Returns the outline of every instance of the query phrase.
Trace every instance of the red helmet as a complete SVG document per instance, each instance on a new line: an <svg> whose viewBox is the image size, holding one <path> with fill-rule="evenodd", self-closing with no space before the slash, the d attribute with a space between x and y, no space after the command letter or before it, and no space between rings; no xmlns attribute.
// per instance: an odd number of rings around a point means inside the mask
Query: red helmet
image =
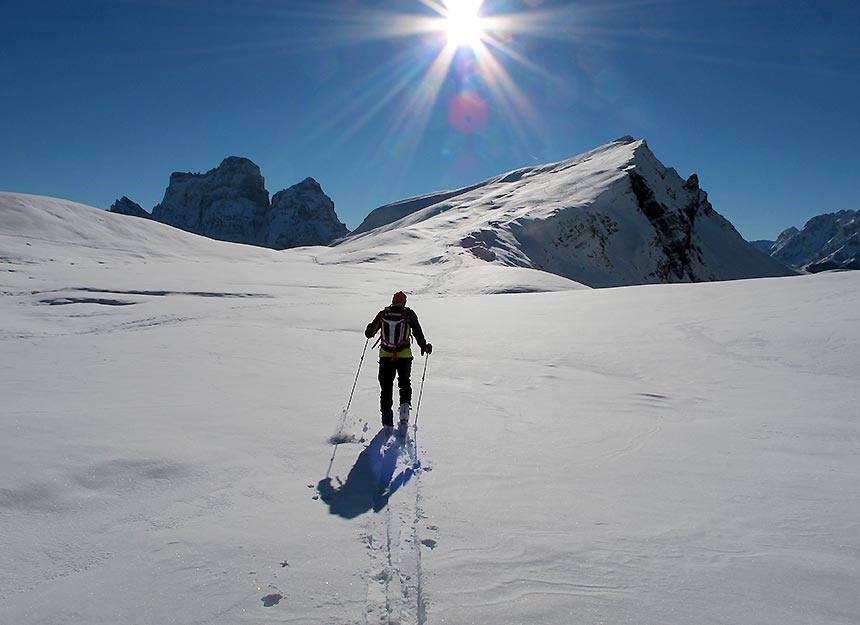
<svg viewBox="0 0 860 625"><path fill-rule="evenodd" d="M392 305L398 305L405 306L407 299L407 297L405 293L401 291L397 291L399 292L395 293L392 299Z"/></svg>

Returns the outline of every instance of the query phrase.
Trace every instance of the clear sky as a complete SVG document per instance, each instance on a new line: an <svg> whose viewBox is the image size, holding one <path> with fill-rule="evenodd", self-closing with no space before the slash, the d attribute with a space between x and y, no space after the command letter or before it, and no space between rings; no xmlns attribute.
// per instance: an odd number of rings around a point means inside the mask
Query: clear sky
<svg viewBox="0 0 860 625"><path fill-rule="evenodd" d="M791 0L589 0L568 3L555 0L484 1L480 9L484 38L453 48L441 16L456 6L439 0L314 0L306 2L266 0L5 0L0 23L0 189L65 198L104 208L125 194L149 210L162 199L171 171L207 171L232 154L257 162L272 194L312 175L333 199L340 219L354 229L372 208L406 197L470 184L511 169L568 158L624 135L645 138L659 159L685 177L696 171L713 204L747 239L768 238L819 213L860 208L860 35L860 2Z"/></svg>

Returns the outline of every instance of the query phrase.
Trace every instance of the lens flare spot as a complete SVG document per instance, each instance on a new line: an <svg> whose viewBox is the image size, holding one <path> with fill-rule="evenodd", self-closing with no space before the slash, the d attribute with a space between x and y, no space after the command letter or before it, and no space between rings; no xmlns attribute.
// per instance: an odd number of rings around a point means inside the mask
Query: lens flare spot
<svg viewBox="0 0 860 625"><path fill-rule="evenodd" d="M464 134L472 134L482 129L487 123L489 116L489 108L485 99L476 92L466 92L455 96L448 102L448 121L452 128Z"/></svg>

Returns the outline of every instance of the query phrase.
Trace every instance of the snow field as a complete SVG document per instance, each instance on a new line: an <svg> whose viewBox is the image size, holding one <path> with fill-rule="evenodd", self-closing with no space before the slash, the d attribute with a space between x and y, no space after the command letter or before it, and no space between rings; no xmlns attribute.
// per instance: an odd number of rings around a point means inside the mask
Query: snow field
<svg viewBox="0 0 860 625"><path fill-rule="evenodd" d="M463 263L339 262L330 250L261 251L156 229L143 238L152 253L140 254L118 234L108 250L92 243L131 219L107 215L98 232L81 211L69 213L78 235L60 228L40 242L22 221L0 221L0 622L33 624L248 623L529 623L748 624L857 623L860 576L860 427L857 420L859 273L845 273L724 283L556 291L562 284L534 272ZM368 346L346 427L366 442L340 445L329 469L334 434L362 355L364 326L397 289L406 290L433 345L414 443L386 456L368 446L379 428L375 360ZM486 282L503 291L508 274L515 289L558 292L466 295ZM335 497L312 498L328 472ZM424 362L419 356L413 369L416 397ZM391 470L389 492L372 479Z"/></svg>

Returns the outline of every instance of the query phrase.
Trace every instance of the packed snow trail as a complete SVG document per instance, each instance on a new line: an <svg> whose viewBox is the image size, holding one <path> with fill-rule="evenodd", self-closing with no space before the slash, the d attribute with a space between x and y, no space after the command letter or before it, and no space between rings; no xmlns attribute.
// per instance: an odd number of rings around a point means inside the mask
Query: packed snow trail
<svg viewBox="0 0 860 625"><path fill-rule="evenodd" d="M422 595L421 546L418 537L418 525L421 515L419 509L420 499L419 480L410 480L420 468L415 466L413 441L401 440L396 436L387 443L391 446L382 454L394 454L396 466L391 482L383 490L377 504L384 507L379 514L369 518L363 539L366 544L371 560L371 566L367 576L367 613L366 622L370 625L419 625L425 622L425 608Z"/></svg>
<svg viewBox="0 0 860 625"><path fill-rule="evenodd" d="M353 519L369 513L361 538L370 557L370 566L364 575L367 584L366 623L377 625L420 625L425 622L426 609L423 598L419 528L421 518L419 476L422 470L415 442L415 430L404 436L396 430L382 428L359 455L346 478L333 487L331 478L322 479L318 486L320 499L329 506L330 513L346 519Z"/></svg>

